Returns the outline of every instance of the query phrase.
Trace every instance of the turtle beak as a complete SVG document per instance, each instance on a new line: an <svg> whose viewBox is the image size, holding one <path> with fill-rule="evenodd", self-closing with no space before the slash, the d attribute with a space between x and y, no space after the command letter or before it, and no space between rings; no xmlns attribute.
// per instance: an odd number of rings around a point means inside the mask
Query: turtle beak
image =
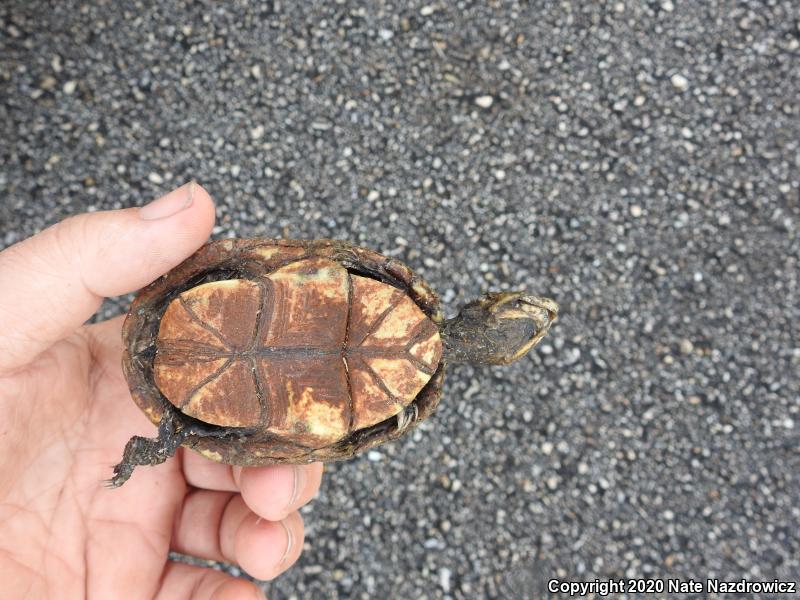
<svg viewBox="0 0 800 600"><path fill-rule="evenodd" d="M559 306L556 302L549 298L526 294L521 292L506 293L494 308L502 313L502 319L522 319L534 325L531 337L516 350L508 362L512 362L522 357L542 340L549 330L552 323L558 319Z"/></svg>
<svg viewBox="0 0 800 600"><path fill-rule="evenodd" d="M551 299L544 297L529 295L521 295L519 299L521 305L526 305L530 307L535 311L546 311L546 317L549 322L547 326L551 323L557 320L559 309L559 305Z"/></svg>

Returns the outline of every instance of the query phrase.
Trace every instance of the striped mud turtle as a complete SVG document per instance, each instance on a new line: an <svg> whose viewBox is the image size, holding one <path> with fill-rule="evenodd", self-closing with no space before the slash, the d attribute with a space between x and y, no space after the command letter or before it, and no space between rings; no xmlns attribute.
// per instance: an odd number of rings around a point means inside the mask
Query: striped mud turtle
<svg viewBox="0 0 800 600"><path fill-rule="evenodd" d="M113 488L126 482L135 466L160 464L182 444L215 461L245 466L343 459L404 434L433 411L440 400L445 367L448 363L507 364L521 357L542 339L557 316L558 305L551 300L518 292L492 293L463 307L458 317L444 320L437 296L423 280L398 260L341 241L315 240L234 239L211 242L174 269L144 289L135 298L123 328L123 370L136 403L159 428L158 438L132 437L109 483Z"/></svg>

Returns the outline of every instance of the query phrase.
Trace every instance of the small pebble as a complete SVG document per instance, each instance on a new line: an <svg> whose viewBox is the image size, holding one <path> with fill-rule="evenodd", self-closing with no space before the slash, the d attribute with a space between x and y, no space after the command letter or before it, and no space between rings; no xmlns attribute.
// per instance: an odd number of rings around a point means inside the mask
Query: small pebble
<svg viewBox="0 0 800 600"><path fill-rule="evenodd" d="M333 123L327 120L323 119L318 119L311 122L311 128L318 131L327 131L333 127Z"/></svg>
<svg viewBox="0 0 800 600"><path fill-rule="evenodd" d="M256 140L260 139L264 136L265 132L265 127L259 125L251 129L250 134L251 139Z"/></svg>
<svg viewBox="0 0 800 600"><path fill-rule="evenodd" d="M51 76L46 76L41 82L39 87L44 90L50 90L54 89L57 83L56 79Z"/></svg>
<svg viewBox="0 0 800 600"><path fill-rule="evenodd" d="M439 569L439 582L440 586L445 593L449 593L451 589L451 584L452 572L449 568L443 567Z"/></svg>
<svg viewBox="0 0 800 600"><path fill-rule="evenodd" d="M688 89L689 85L688 79L680 73L676 73L671 76L670 80L672 84L676 89L680 91L684 91Z"/></svg>

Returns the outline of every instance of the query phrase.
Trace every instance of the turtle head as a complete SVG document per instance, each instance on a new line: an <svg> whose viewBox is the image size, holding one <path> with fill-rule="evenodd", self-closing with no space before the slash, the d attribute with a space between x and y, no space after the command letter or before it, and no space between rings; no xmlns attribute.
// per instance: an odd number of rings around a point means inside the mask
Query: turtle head
<svg viewBox="0 0 800 600"><path fill-rule="evenodd" d="M559 307L553 300L520 292L488 293L483 297L465 305L456 317L445 322L442 332L446 351L446 359L451 362L466 362L476 364L509 364L522 357L542 339L557 316Z"/></svg>

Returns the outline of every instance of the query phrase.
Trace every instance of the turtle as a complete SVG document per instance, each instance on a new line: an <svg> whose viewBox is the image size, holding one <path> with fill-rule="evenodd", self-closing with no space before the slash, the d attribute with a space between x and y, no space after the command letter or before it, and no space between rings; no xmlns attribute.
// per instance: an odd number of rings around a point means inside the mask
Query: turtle
<svg viewBox="0 0 800 600"><path fill-rule="evenodd" d="M134 401L158 429L157 438L131 437L107 485L117 487L127 481L136 465L159 465L183 445L216 462L246 466L345 459L405 434L433 412L440 401L446 366L453 363L506 365L522 357L543 338L558 315L558 305L552 300L522 292L493 292L463 306L457 316L445 320L438 296L422 278L399 260L341 240L296 240L259 238L213 240L136 295L124 322L122 368Z"/></svg>

